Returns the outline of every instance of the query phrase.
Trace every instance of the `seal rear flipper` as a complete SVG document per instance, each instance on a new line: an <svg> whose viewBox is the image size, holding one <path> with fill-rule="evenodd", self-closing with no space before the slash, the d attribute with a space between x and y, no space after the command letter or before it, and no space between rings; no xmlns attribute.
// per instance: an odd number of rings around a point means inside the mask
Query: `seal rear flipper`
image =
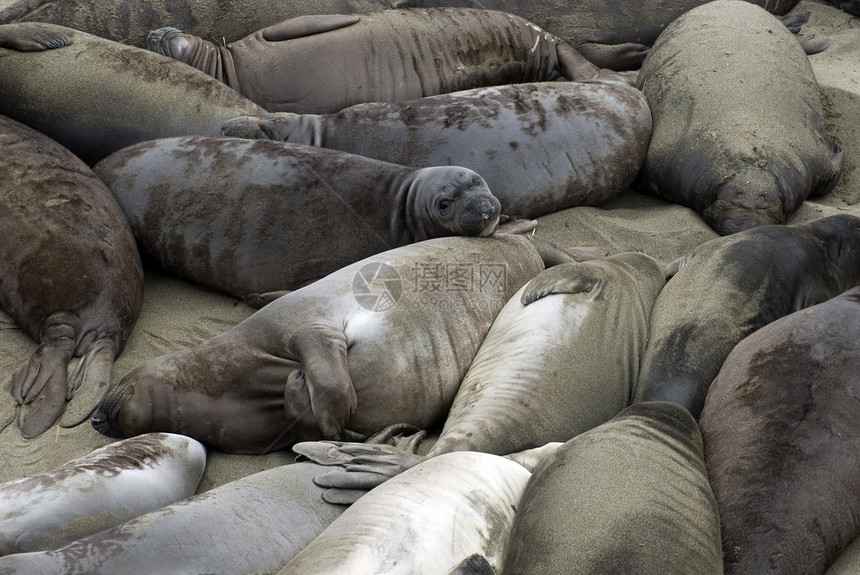
<svg viewBox="0 0 860 575"><path fill-rule="evenodd" d="M69 377L67 397L68 402L59 424L63 428L73 427L87 420L92 414L110 387L112 369L115 358L117 354L118 344L114 337L108 337L95 340L90 348Z"/></svg>
<svg viewBox="0 0 860 575"><path fill-rule="evenodd" d="M496 571L484 556L476 553L470 556L465 559L448 574L450 575L495 575Z"/></svg>
<svg viewBox="0 0 860 575"><path fill-rule="evenodd" d="M584 43L577 46L577 50L589 61L598 67L618 71L635 70L640 68L649 51L649 47L638 43L629 42L618 44Z"/></svg>
<svg viewBox="0 0 860 575"><path fill-rule="evenodd" d="M5 48L22 52L42 51L64 47L73 43L69 37L50 26L41 26L37 23L27 23L26 27L0 27L0 48Z"/></svg>
<svg viewBox="0 0 860 575"><path fill-rule="evenodd" d="M606 269L592 266L580 266L575 263L558 265L543 271L530 281L526 286L521 297L521 303L526 306L537 300L552 294L592 293L592 298L598 297L606 280Z"/></svg>
<svg viewBox="0 0 860 575"><path fill-rule="evenodd" d="M333 14L331 15L306 15L293 18L265 28L260 31L263 39L270 42L276 42L285 41L327 32L350 26L361 20L359 15Z"/></svg>
<svg viewBox="0 0 860 575"><path fill-rule="evenodd" d="M24 407L21 417L21 431L26 438L36 437L51 427L61 415L66 404L67 388L67 367L72 355L72 342L65 341L46 343L40 345L23 368L13 376L11 383L12 396Z"/></svg>
<svg viewBox="0 0 860 575"><path fill-rule="evenodd" d="M563 248L545 239L536 236L526 235L529 240L540 256L546 268L565 263L598 259L604 257L608 254L608 250L600 247L573 247Z"/></svg>

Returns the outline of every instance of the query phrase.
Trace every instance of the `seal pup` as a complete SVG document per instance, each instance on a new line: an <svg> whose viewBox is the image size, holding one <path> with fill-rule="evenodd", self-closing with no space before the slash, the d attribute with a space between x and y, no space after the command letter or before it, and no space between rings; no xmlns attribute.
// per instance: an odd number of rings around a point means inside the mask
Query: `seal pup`
<svg viewBox="0 0 860 575"><path fill-rule="evenodd" d="M502 572L514 574L579 573L583 574L634 573L638 575L696 574L722 574L722 562L718 510L708 480L703 453L702 439L695 421L685 409L673 403L654 402L632 405L611 420L570 440L547 457L534 471L522 495L505 550Z"/></svg>
<svg viewBox="0 0 860 575"><path fill-rule="evenodd" d="M786 315L829 299L860 283L860 219L847 213L823 218L805 224L763 226L709 241L669 266L678 270L658 296L652 312L649 335L633 400L675 401L683 405L696 417L700 414L708 388L734 346L752 332Z"/></svg>
<svg viewBox="0 0 860 575"><path fill-rule="evenodd" d="M126 436L157 430L183 433L225 452L262 453L286 447L300 440L335 438L346 429L366 435L394 423L405 422L423 429L440 419L450 406L460 382L499 310L514 292L543 269L545 263L528 238L505 233L489 237L445 237L415 243L366 258L273 301L230 330L194 346L147 361L127 374L103 399L92 421L97 431Z"/></svg>
<svg viewBox="0 0 860 575"><path fill-rule="evenodd" d="M278 575L314 575L349 573L378 573L412 575L449 573L465 559L477 554L484 557L490 565L499 566L507 534L513 521L518 502L531 474L522 466L506 458L483 453L460 452L444 454L423 462L364 495L348 508L324 531L282 568Z"/></svg>
<svg viewBox="0 0 860 575"><path fill-rule="evenodd" d="M712 0L676 19L659 37L642 66L637 82L648 102L653 116L653 133L641 174L641 185L648 193L693 208L716 232L725 235L762 225L785 223L808 196L828 194L839 180L843 161L842 147L824 132L821 97L809 60L795 37L773 15L751 3L738 0Z"/></svg>
<svg viewBox="0 0 860 575"><path fill-rule="evenodd" d="M54 470L0 484L0 556L35 551L53 549L193 495L203 474L206 460L205 449L200 443L190 438L174 434L152 433L112 443L71 461Z"/></svg>
<svg viewBox="0 0 860 575"><path fill-rule="evenodd" d="M189 136L142 142L116 152L93 167L96 174L106 183L125 213L143 258L187 279L236 295L295 289L368 256L406 244L446 235L490 235L499 221L500 203L477 172L457 166L410 168L339 151L288 143L210 136Z"/></svg>
<svg viewBox="0 0 860 575"><path fill-rule="evenodd" d="M747 336L733 348L710 387L700 421L708 472L720 512L726 574L767 573L789 573L822 574L860 532L860 470L857 463L860 446L860 315L860 287L855 287L832 299L785 316Z"/></svg>
<svg viewBox="0 0 860 575"><path fill-rule="evenodd" d="M59 549L0 557L0 572L4 575L51 575L81 573L92 575L115 575L119 573L133 573L234 575L238 573L275 573L337 518L346 507L327 503L320 496L322 489L313 484L312 477L320 472L320 466L307 462L280 466L250 475L203 493L150 512L111 528L79 539Z"/></svg>
<svg viewBox="0 0 860 575"><path fill-rule="evenodd" d="M271 112L331 113L361 102L391 102L492 85L563 79L582 81L595 78L600 71L567 44L520 17L491 10L438 8L428 9L387 10L371 15L331 15L301 16L264 28L238 41L222 46L168 26L149 33L148 49L182 61L217 78Z"/></svg>
<svg viewBox="0 0 860 575"><path fill-rule="evenodd" d="M173 60L142 49L122 44L60 26L31 22L0 26L0 36L18 44L47 35L67 39L69 45L55 50L22 52L9 46L0 50L0 113L23 123L53 138L91 165L115 151L135 143L162 137L186 135L219 135L221 124L237 115L266 113L263 109L209 76Z"/></svg>
<svg viewBox="0 0 860 575"><path fill-rule="evenodd" d="M60 425L73 426L87 419L110 384L113 364L137 320L142 305L143 275L140 259L128 224L109 190L82 161L52 139L16 121L0 116L0 175L0 226L5 238L0 244L0 306L38 345L26 365L12 376L9 388L14 399L21 405L20 422L24 437L36 437L56 422L71 401ZM67 374L72 357L82 357L81 361Z"/></svg>
<svg viewBox="0 0 860 575"><path fill-rule="evenodd" d="M601 204L628 188L642 166L650 137L651 119L647 103L639 90L621 83L540 82L473 89L400 102L379 102L359 104L332 114L321 115L280 112L258 117L241 117L228 121L222 128L223 135L278 140L330 148L409 166L462 165L486 176L505 213L532 218L575 206Z"/></svg>

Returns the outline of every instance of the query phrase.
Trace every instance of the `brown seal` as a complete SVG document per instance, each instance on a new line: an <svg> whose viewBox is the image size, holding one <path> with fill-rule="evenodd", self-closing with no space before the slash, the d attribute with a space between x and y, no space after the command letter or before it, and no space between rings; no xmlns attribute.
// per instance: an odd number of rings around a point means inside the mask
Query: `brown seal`
<svg viewBox="0 0 860 575"><path fill-rule="evenodd" d="M96 165L93 171L106 183L126 215L143 257L184 278L239 296L250 293L296 289L363 258L405 244L448 235L487 236L494 231L499 220L499 204L481 176L471 170L456 166L410 168L338 151L293 144L222 137L189 136L143 142L118 151Z"/></svg>
<svg viewBox="0 0 860 575"><path fill-rule="evenodd" d="M21 427L25 437L34 437L51 427L63 411L68 398L75 397L61 424L70 427L87 418L111 382L111 367L138 318L142 304L143 276L139 256L128 224L109 190L82 161L51 139L15 121L0 116L0 170L3 192L0 196L0 227L5 235L0 247L0 305L38 345L27 365L11 378L11 394L24 408ZM84 358L67 377L67 368L72 356Z"/></svg>
<svg viewBox="0 0 860 575"><path fill-rule="evenodd" d="M860 469L857 464L860 437L860 286L831 299L782 318L749 335L734 347L710 387L700 421L709 476L720 511L726 574L771 573L823 573L860 532Z"/></svg>
<svg viewBox="0 0 860 575"><path fill-rule="evenodd" d="M432 8L426 9L388 10L371 15L326 15L297 17L263 29L241 40L223 46L173 28L156 29L149 36L149 49L176 58L219 79L271 112L331 113L361 102L406 100L484 86L560 79L583 80L595 78L600 71L566 43L523 19L507 13L487 10Z"/></svg>

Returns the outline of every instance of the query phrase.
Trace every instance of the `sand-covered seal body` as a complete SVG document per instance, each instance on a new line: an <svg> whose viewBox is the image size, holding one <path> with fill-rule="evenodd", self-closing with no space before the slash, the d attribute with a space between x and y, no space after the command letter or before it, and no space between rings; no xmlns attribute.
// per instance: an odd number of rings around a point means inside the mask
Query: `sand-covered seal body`
<svg viewBox="0 0 860 575"><path fill-rule="evenodd" d="M781 22L761 8L741 0L716 0L686 13L671 24L655 43L639 73L638 84L648 101L653 117L653 133L642 171L642 184L648 192L696 210L713 229L724 235L761 225L784 223L809 195L825 195L836 185L841 173L843 153L839 144L824 132L820 93L808 59L799 42Z"/></svg>
<svg viewBox="0 0 860 575"><path fill-rule="evenodd" d="M113 361L121 351L139 315L142 303L143 272L132 234L119 206L101 181L81 160L50 138L14 120L0 116L0 227L5 238L0 243L0 305L38 345L28 363L11 377L11 394L23 408L21 427L25 437L36 437L60 419L68 400L77 395L61 423L68 427L86 420L110 384ZM68 367L72 357L83 357L79 364Z"/></svg>
<svg viewBox="0 0 860 575"><path fill-rule="evenodd" d="M449 407L458 386L498 311L516 290L543 269L543 261L527 237L507 234L486 238L447 237L416 243L367 258L276 300L230 330L200 344L149 361L129 372L103 400L92 421L98 430L129 436L157 429L186 434L222 451L256 453L279 449L302 439L334 438L345 428L365 435L402 420L422 429L438 420Z"/></svg>
<svg viewBox="0 0 860 575"><path fill-rule="evenodd" d="M115 442L69 462L54 470L0 484L0 556L59 548L75 540L98 532L193 495L202 476L206 460L205 448L192 438L171 434L153 433Z"/></svg>
<svg viewBox="0 0 860 575"><path fill-rule="evenodd" d="M322 489L313 484L312 478L322 470L317 464L305 462L281 466L250 475L203 493L153 511L107 530L82 538L56 550L21 554L0 558L0 573L7 575L50 575L80 573L91 575L108 575L150 572L164 574L206 573L213 575L233 575L237 573L275 573L340 515L346 507L326 503L320 496Z"/></svg>
<svg viewBox="0 0 860 575"><path fill-rule="evenodd" d="M143 257L184 278L236 295L298 288L363 258L410 243L447 235L490 235L499 220L499 203L478 173L455 166L414 169L338 151L280 142L253 141L234 138L189 136L143 142L114 153L93 168L113 193L128 219Z"/></svg>
<svg viewBox="0 0 860 575"><path fill-rule="evenodd" d="M220 124L237 115L266 113L262 109L232 90L204 74L151 52L59 26L41 23L21 23L0 26L0 36L7 35L22 41L35 35L49 33L68 38L70 45L52 50L34 52L0 49L0 113L17 120L53 138L91 165L115 151L135 143L156 138L185 135L219 135Z"/></svg>
<svg viewBox="0 0 860 575"><path fill-rule="evenodd" d="M719 520L716 503L707 478L701 436L695 421L683 408L674 404L656 402L633 405L608 422L572 439L546 458L534 471L520 501L504 557L504 573L521 574L570 573L595 574L615 573L658 574L721 574L722 570Z"/></svg>
<svg viewBox="0 0 860 575"><path fill-rule="evenodd" d="M333 15L303 16L272 25L224 47L170 27L151 32L148 49L173 57L218 78L270 112L331 113L358 103L406 100L484 86L560 79L583 80L596 76L599 70L571 47L527 21L508 13L486 10L437 8L425 9L388 10L370 15Z"/></svg>
<svg viewBox="0 0 860 575"><path fill-rule="evenodd" d="M336 149L395 163L417 167L435 165L464 165L484 175L506 214L534 217L579 205L597 205L617 195L631 184L642 165L650 136L651 119L647 103L637 89L618 83L543 82L473 89L400 102L378 102L355 105L335 113L326 115L274 113L261 117L235 118L221 129L225 135L279 140Z"/></svg>
<svg viewBox="0 0 860 575"><path fill-rule="evenodd" d="M369 492L354 503L319 536L281 570L278 575L361 573L379 573L413 575L448 573L473 554L484 556L491 566L499 567L507 534L513 521L518 502L531 474L524 467L506 458L482 453L460 452L446 454L427 460Z"/></svg>
<svg viewBox="0 0 860 575"><path fill-rule="evenodd" d="M860 378L860 288L854 288L836 297L779 319L748 336L734 347L710 388L700 420L710 481L720 510L726 573L823 573L860 532L860 472L857 465L860 448Z"/></svg>
<svg viewBox="0 0 860 575"><path fill-rule="evenodd" d="M860 217L844 214L824 218L804 224L763 226L707 242L681 260L685 262L660 293L652 311L649 337L634 400L677 401L697 417L701 411L708 388L734 346L752 332L786 315L827 300L860 283Z"/></svg>

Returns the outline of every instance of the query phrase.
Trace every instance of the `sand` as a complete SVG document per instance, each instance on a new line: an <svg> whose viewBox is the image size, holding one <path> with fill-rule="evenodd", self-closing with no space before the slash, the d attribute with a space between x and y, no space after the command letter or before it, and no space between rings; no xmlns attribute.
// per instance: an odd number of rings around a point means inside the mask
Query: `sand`
<svg viewBox="0 0 860 575"><path fill-rule="evenodd" d="M845 211L860 216L860 184L857 169L860 159L860 32L860 20L826 4L804 0L792 12L811 12L810 22L804 27L804 35L829 39L829 48L810 57L825 103L827 131L841 143L845 151L845 168L837 188L825 197L808 200L789 223L800 223ZM605 246L612 253L629 250L642 250L666 264L708 240L718 237L692 210L630 191L601 206L574 208L540 218L536 234L566 246ZM114 368L113 383L143 361L186 347L223 332L253 313L254 309L228 296L147 268L143 312ZM0 482L48 470L113 441L93 430L87 422L69 430L55 426L36 439L25 440L14 422L0 433ZM210 450L206 469L198 491L204 491L249 474L293 461L292 453L283 451L261 456L228 455ZM27 360L37 346L6 314L0 313L0 376L7 387L9 377ZM16 405L5 389L0 394L0 425L15 417Z"/></svg>

